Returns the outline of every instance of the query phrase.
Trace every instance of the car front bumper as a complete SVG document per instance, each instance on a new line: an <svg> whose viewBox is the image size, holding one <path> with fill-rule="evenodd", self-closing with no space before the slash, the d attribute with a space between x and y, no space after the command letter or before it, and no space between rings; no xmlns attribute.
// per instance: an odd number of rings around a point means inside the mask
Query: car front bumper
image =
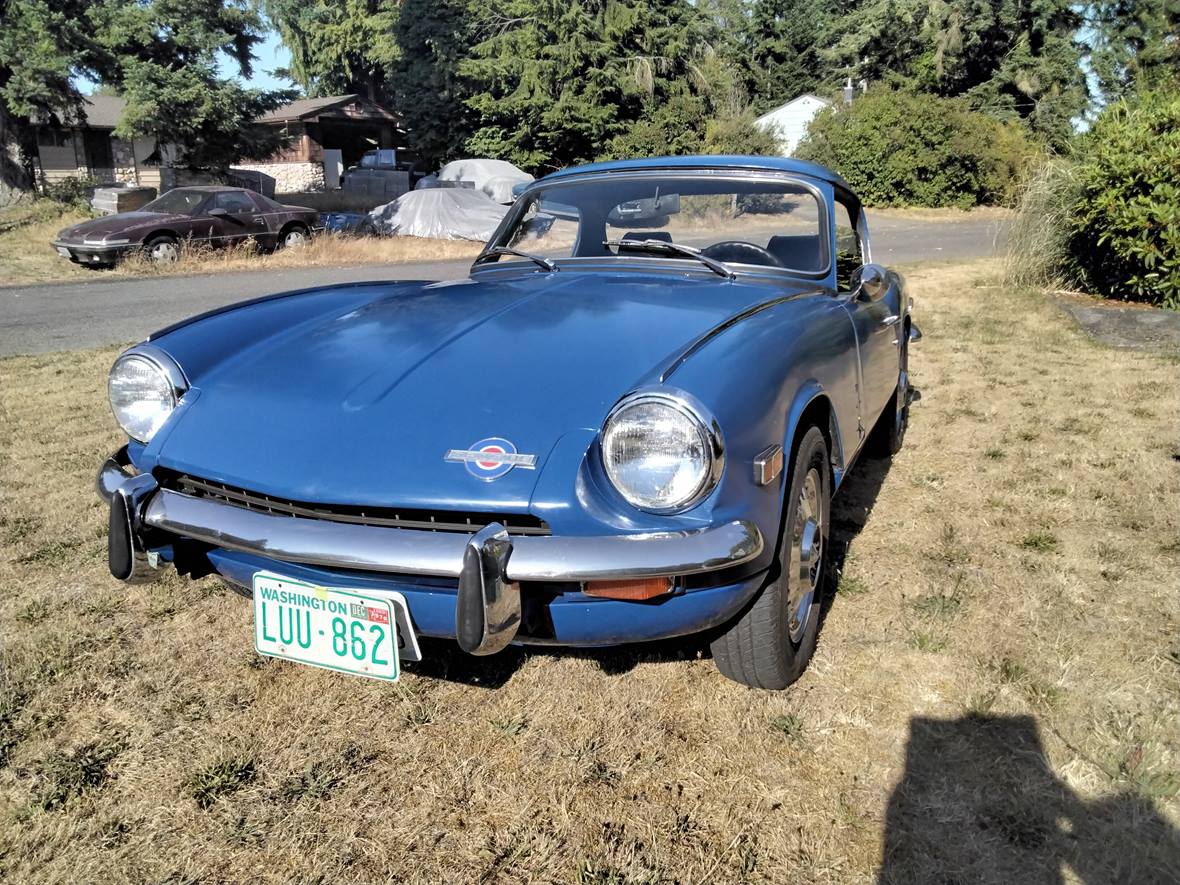
<svg viewBox="0 0 1180 885"><path fill-rule="evenodd" d="M254 571L277 570L321 584L360 581L405 595L418 631L428 635L456 637L466 652L492 654L516 639L522 623L521 582L543 584L651 577L682 577L733 568L750 562L763 554L764 538L753 521L739 520L694 530L586 537L511 536L495 522L472 534L388 528L269 514L161 488L150 474L132 474L124 450L104 462L96 478L97 491L110 504L109 565L113 576L132 584L154 579L174 556L174 543L183 540L202 544L212 568L235 584L248 587ZM547 606L552 635L535 640L575 645L601 645L687 634L713 626L732 616L759 587L760 575L725 586L692 590L645 603L606 600L575 593L561 594ZM446 579L458 579L457 591Z"/></svg>
<svg viewBox="0 0 1180 885"><path fill-rule="evenodd" d="M114 245L92 244L62 241L53 241L51 245L61 255L77 263L97 265L113 264L119 256L133 248L132 244L120 244Z"/></svg>

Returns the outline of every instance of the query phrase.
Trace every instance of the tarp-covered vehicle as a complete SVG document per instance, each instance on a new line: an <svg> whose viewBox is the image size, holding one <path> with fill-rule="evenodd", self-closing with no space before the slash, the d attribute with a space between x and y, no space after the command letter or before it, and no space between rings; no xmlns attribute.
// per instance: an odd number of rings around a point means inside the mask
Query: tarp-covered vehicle
<svg viewBox="0 0 1180 885"><path fill-rule="evenodd" d="M570 169L538 181L522 193L464 279L447 282L358 283L311 289L227 307L163 330L117 358L108 380L111 405L130 442L101 467L97 489L110 505L109 564L123 582L151 580L171 564L184 575L219 574L253 596L255 645L261 653L374 678L397 678L399 661L420 658L419 636L451 638L472 655L491 654L512 643L600 646L708 632L716 665L730 678L758 688L782 688L799 677L815 649L828 565L831 498L870 445L890 454L902 445L909 410L908 347L919 336L900 277L872 263L866 220L856 197L839 177L823 167L781 158L712 156L624 161Z"/></svg>
<svg viewBox="0 0 1180 885"><path fill-rule="evenodd" d="M430 188L408 192L392 202L376 208L369 215L371 230L381 234L441 239L487 242L504 218L508 208L497 203L480 191L456 188Z"/></svg>
<svg viewBox="0 0 1180 885"><path fill-rule="evenodd" d="M535 178L507 161L492 159L461 159L447 163L437 174L437 180L446 183L468 183L476 190L484 193L497 203L508 204L515 200L514 187L532 182Z"/></svg>

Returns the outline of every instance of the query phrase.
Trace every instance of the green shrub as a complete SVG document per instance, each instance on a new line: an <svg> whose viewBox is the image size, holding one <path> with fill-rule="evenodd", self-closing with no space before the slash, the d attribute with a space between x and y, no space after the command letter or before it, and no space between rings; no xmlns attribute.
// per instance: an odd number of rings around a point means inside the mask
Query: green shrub
<svg viewBox="0 0 1180 885"><path fill-rule="evenodd" d="M757 126L753 112L748 108L740 112L711 119L706 122L703 144L703 154L721 154L763 156L781 156L781 143L775 134Z"/></svg>
<svg viewBox="0 0 1180 885"><path fill-rule="evenodd" d="M1002 122L982 113L971 111L963 101L879 88L857 98L850 106L836 105L816 116L797 152L798 157L826 165L842 175L868 206L920 206L969 208L978 204L1002 202L1014 192L1020 171L1040 150L1019 124Z"/></svg>
<svg viewBox="0 0 1180 885"><path fill-rule="evenodd" d="M54 182L46 183L43 190L43 197L68 207L86 211L90 211L90 201L99 182L93 178L69 177Z"/></svg>
<svg viewBox="0 0 1180 885"><path fill-rule="evenodd" d="M1069 269L1083 286L1108 297L1145 301L1180 310L1180 93L1143 94L1134 104L1121 103L1106 110L1079 146L1076 171L1078 192L1071 223L1068 244Z"/></svg>

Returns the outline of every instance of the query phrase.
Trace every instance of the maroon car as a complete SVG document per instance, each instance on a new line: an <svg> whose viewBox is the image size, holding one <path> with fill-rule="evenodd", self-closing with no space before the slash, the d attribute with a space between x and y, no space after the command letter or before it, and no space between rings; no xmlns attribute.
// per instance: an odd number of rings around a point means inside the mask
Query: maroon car
<svg viewBox="0 0 1180 885"><path fill-rule="evenodd" d="M133 251L142 250L156 263L171 263L178 259L181 242L194 242L216 247L236 244L252 238L265 248L277 248L301 244L320 227L317 211L303 207L283 205L247 189L218 186L174 188L138 210L93 219L63 230L52 244L60 255L80 264L97 267L113 265L119 257Z"/></svg>

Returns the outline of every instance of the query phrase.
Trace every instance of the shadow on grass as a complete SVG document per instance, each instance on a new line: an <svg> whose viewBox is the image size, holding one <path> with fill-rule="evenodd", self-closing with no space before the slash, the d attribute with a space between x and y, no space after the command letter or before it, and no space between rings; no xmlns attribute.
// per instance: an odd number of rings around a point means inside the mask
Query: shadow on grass
<svg viewBox="0 0 1180 885"><path fill-rule="evenodd" d="M1140 795L1126 794L1087 802L1054 775L1044 752L1035 721L1031 716L973 715L946 721L917 717L911 720L904 775L893 793L887 810L884 856L878 885L1015 882L1048 885L1067 882L1066 867L1073 873L1069 880L1085 883L1180 883L1180 834L1156 809L1154 803Z"/></svg>

